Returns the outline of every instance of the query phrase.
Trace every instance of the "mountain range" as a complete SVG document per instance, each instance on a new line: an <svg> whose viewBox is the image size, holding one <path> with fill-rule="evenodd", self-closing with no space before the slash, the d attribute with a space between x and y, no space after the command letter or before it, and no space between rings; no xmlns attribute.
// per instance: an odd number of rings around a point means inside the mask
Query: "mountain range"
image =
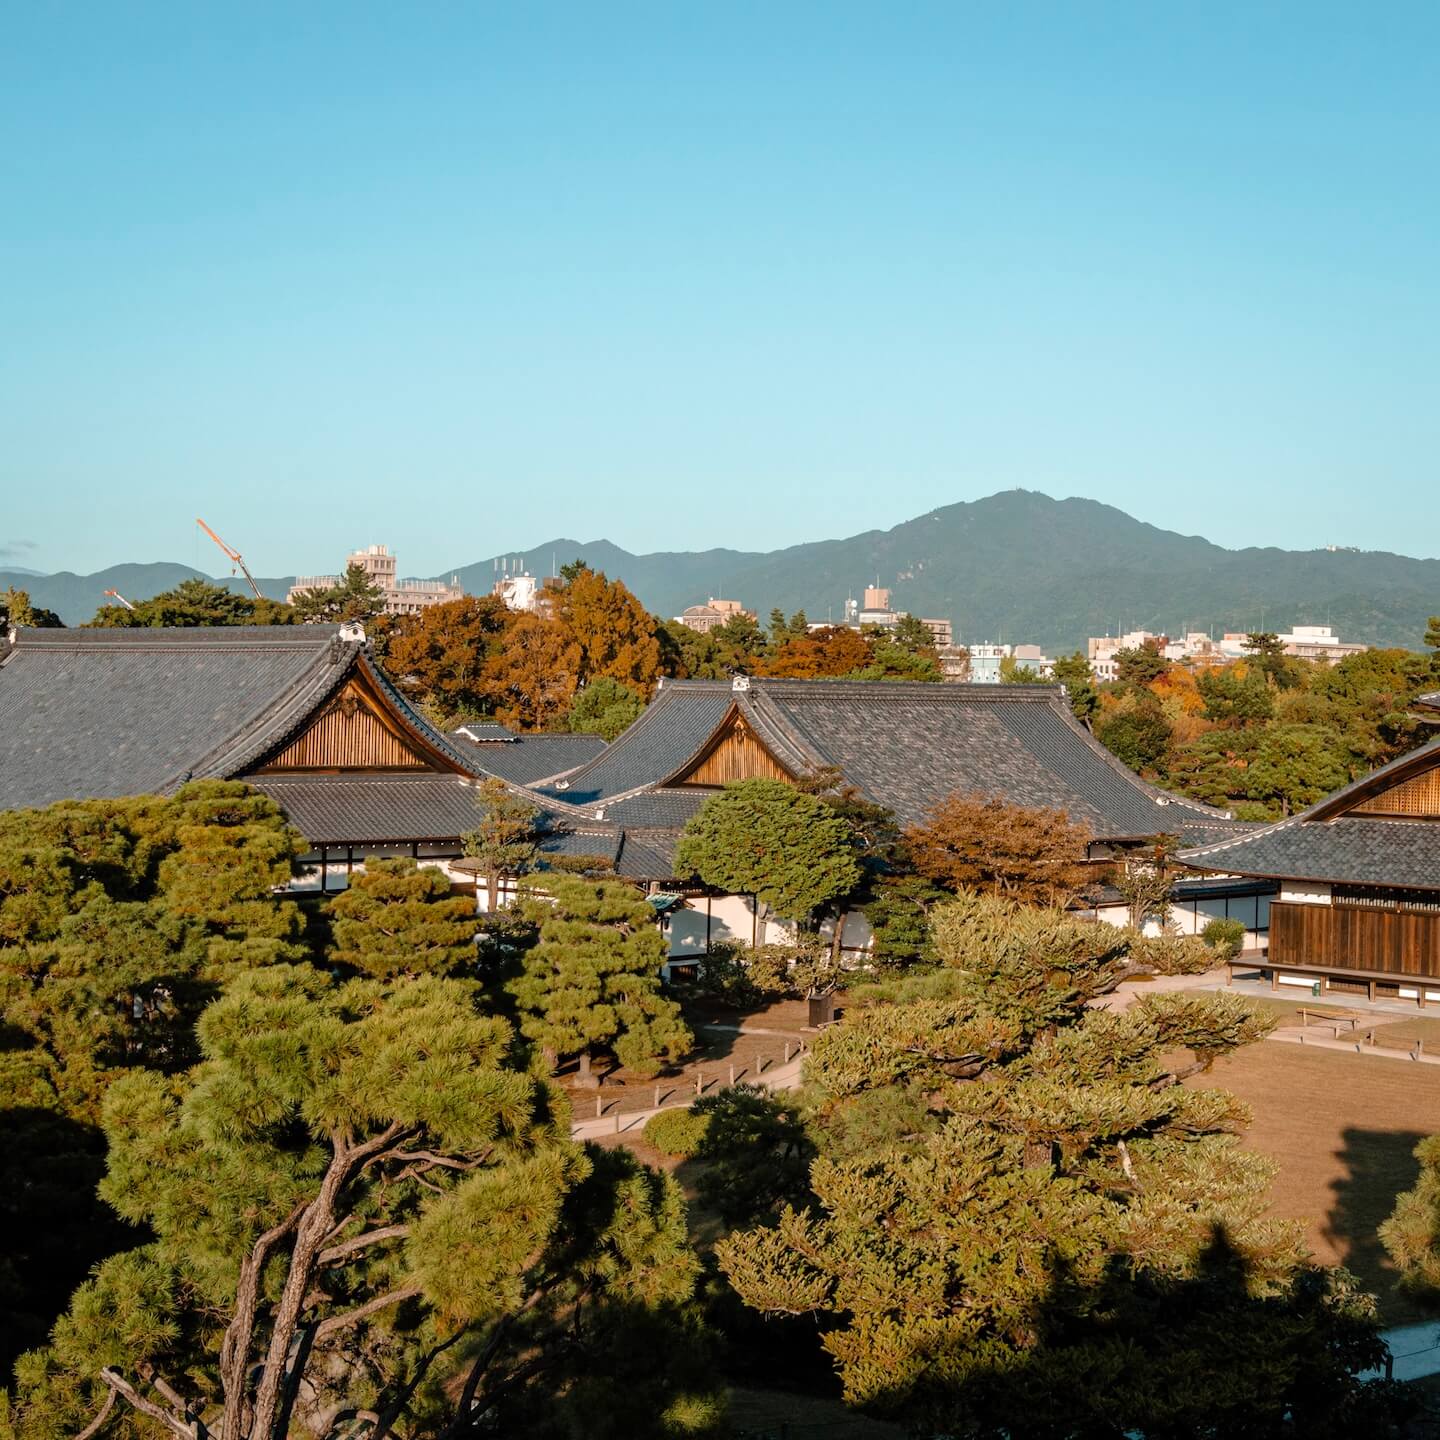
<svg viewBox="0 0 1440 1440"><path fill-rule="evenodd" d="M773 606L818 620L842 615L845 598L875 583L890 589L896 609L953 620L957 637L968 643L997 640L1039 643L1050 655L1083 647L1086 637L1142 627L1151 631L1287 629L1296 624L1331 624L1344 640L1419 648L1428 616L1440 611L1440 561L1378 551L1232 548L1144 523L1111 506L1083 498L1057 500L1037 492L1016 490L940 508L888 529L763 552L720 549L633 554L605 540L582 542L563 537L449 569L471 593L488 593L503 559L524 555L537 573L578 558L626 583L652 611L669 616L715 595L739 599L765 619ZM45 576L0 568L0 588L14 583L71 625L89 619L109 588L138 600L200 573L184 564L119 565L84 577L67 571ZM256 578L264 594L282 599L292 577Z"/></svg>

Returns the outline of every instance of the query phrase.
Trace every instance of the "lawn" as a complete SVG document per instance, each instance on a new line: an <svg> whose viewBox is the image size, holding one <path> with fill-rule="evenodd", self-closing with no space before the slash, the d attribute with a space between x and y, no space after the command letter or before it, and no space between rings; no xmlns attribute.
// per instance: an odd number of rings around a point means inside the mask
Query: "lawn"
<svg viewBox="0 0 1440 1440"><path fill-rule="evenodd" d="M1272 1189L1272 1212L1278 1216L1303 1221L1317 1259L1346 1265L1379 1297L1386 1324L1408 1323L1438 1314L1396 1289L1396 1274L1375 1232L1392 1210L1396 1193L1413 1185L1418 1168L1411 1152L1419 1139L1440 1129L1440 1067L1334 1050L1262 1042L1218 1062L1211 1074L1192 1083L1219 1085L1249 1102L1256 1117L1244 1143L1276 1160L1280 1168ZM1415 1022L1401 1022L1395 1028L1413 1034Z"/></svg>

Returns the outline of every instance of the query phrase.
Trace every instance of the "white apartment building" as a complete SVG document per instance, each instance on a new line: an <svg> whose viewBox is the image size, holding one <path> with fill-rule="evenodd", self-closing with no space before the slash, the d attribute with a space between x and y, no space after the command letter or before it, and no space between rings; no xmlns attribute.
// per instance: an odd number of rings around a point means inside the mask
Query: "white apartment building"
<svg viewBox="0 0 1440 1440"><path fill-rule="evenodd" d="M430 606L464 598L465 592L454 574L448 584L440 580L397 579L397 561L386 545L372 545L347 556L347 567L358 566L385 597L385 613L389 615L415 614ZM334 588L343 581L343 575L298 576L287 593L287 603L293 603L302 594Z"/></svg>
<svg viewBox="0 0 1440 1440"><path fill-rule="evenodd" d="M1044 655L1040 646L1032 644L977 643L969 645L970 665L969 682L979 684L997 684L1001 682L1001 662L1011 658L1017 665L1030 669L1040 676L1049 677L1053 672L1053 660Z"/></svg>

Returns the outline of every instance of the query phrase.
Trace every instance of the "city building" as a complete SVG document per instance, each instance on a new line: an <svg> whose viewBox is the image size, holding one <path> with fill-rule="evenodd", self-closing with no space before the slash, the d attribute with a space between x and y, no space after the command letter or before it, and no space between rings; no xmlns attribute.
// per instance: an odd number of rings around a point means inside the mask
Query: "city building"
<svg viewBox="0 0 1440 1440"><path fill-rule="evenodd" d="M347 556L347 568L357 565L384 596L386 615L416 614L427 607L464 598L465 593L455 575L448 584L439 580L397 579L397 558L383 545L372 545ZM303 594L332 588L344 581L342 575L298 576L287 593L287 602L292 603Z"/></svg>
<svg viewBox="0 0 1440 1440"><path fill-rule="evenodd" d="M1012 659L1016 665L1030 670L1038 677L1049 677L1053 672L1053 661L1044 655L1040 646L1032 644L975 643L969 646L969 681L975 684L997 684L1002 682L1002 663Z"/></svg>
<svg viewBox="0 0 1440 1440"><path fill-rule="evenodd" d="M500 599L512 610L524 612L536 612L540 607L540 598L543 587L541 581L527 571L505 573L493 583L492 594Z"/></svg>
<svg viewBox="0 0 1440 1440"><path fill-rule="evenodd" d="M754 612L746 610L741 601L710 597L706 604L687 607L682 615L674 617L675 622L702 634L710 631L743 614L752 620L756 618Z"/></svg>

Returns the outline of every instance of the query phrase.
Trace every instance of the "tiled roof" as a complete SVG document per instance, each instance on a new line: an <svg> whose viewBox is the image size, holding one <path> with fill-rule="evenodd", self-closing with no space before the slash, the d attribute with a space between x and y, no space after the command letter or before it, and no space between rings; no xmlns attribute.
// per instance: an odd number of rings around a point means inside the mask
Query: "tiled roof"
<svg viewBox="0 0 1440 1440"><path fill-rule="evenodd" d="M1149 786L1102 747L1073 719L1060 687L931 685L752 679L741 689L724 682L669 681L646 713L597 760L544 789L545 793L582 807L603 806L605 817L628 826L675 828L688 818L682 792L663 787L695 757L733 705L777 758L796 774L833 765L875 801L891 807L905 824L920 819L936 802L954 791L995 794L1019 804L1063 808L1090 826L1098 838L1135 838L1175 832L1193 843L1248 829L1225 813Z"/></svg>
<svg viewBox="0 0 1440 1440"><path fill-rule="evenodd" d="M464 747L471 764L520 785L538 785L560 777L596 759L607 747L599 736L579 734L547 734L511 735L508 740L476 743L465 738L465 729L451 732L452 742Z"/></svg>
<svg viewBox="0 0 1440 1440"><path fill-rule="evenodd" d="M341 641L337 626L180 628L176 629L74 630L22 629L8 648L0 639L0 809L42 806L62 799L170 792L189 778L234 775L299 725L355 666L362 646L356 641Z"/></svg>
<svg viewBox="0 0 1440 1440"><path fill-rule="evenodd" d="M722 720L734 699L729 684L668 683L640 718L595 760L545 788L546 793L574 805L586 805L654 785L680 767Z"/></svg>
<svg viewBox="0 0 1440 1440"><path fill-rule="evenodd" d="M1245 875L1323 882L1440 890L1440 823L1420 820L1372 819L1344 815L1330 821L1295 817L1236 840L1182 851L1180 861L1200 869Z"/></svg>
<svg viewBox="0 0 1440 1440"><path fill-rule="evenodd" d="M359 775L331 774L264 775L255 777L250 782L272 797L312 845L386 843L452 840L477 827L478 817L474 784L459 775L433 774Z"/></svg>
<svg viewBox="0 0 1440 1440"><path fill-rule="evenodd" d="M680 830L698 810L710 792L698 789L657 790L639 792L623 800L603 803L604 818L627 828Z"/></svg>
<svg viewBox="0 0 1440 1440"><path fill-rule="evenodd" d="M468 722L451 728L450 735L463 739L478 742L504 742L513 741L519 738L514 732L503 726L492 722Z"/></svg>

